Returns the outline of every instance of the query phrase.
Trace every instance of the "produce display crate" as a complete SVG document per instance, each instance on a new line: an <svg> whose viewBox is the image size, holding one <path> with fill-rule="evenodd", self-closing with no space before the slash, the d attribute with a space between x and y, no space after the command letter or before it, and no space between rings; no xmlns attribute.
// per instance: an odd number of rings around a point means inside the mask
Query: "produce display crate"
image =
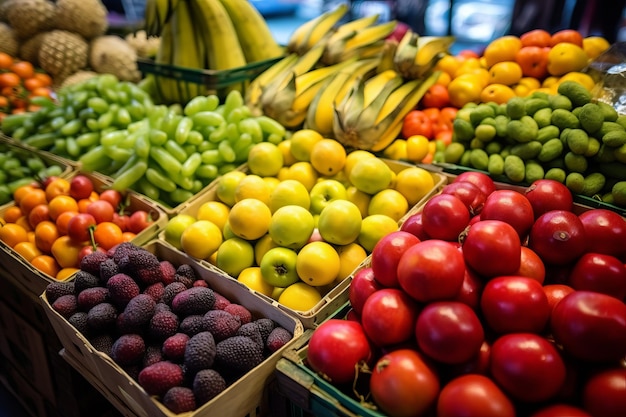
<svg viewBox="0 0 626 417"><path fill-rule="evenodd" d="M459 165L446 163L438 163L434 166L439 168L443 174L454 177L464 172L472 171L481 172L493 178L497 183L504 184L508 184L520 188L525 188L531 184L525 183L513 183L508 180L506 176L494 176L485 171ZM574 202L586 207L608 209L616 212L622 216L626 216L626 207L622 207L602 201L597 198L590 197L579 194L573 194L573 198Z"/></svg>
<svg viewBox="0 0 626 417"><path fill-rule="evenodd" d="M0 263L4 268L0 269L0 278L9 280L38 296L44 291L46 286L55 278L41 272L35 268L25 259L4 243L0 241ZM129 202L128 211L145 210L152 214L154 222L148 227L136 235L132 242L138 245L142 245L153 239L162 227L167 223L168 217L161 207L141 194L128 190ZM70 179L79 174L84 175L91 179L94 184L94 189L99 192L107 188L113 182L110 178L98 173L88 173L75 170L66 178ZM0 208L0 218L4 215L5 211L15 203Z"/></svg>
<svg viewBox="0 0 626 417"><path fill-rule="evenodd" d="M348 288L352 277L348 277L341 282L324 295L320 301L314 307L307 311L299 311L286 307L270 297L253 290L252 291L265 301L277 307L298 318L306 328L313 328L343 305L348 299ZM201 205L206 202L217 200L217 179L206 190L191 200L183 204L176 213L196 216ZM399 225L418 208L422 206L428 199L440 191L447 182L447 177L442 173L435 171L425 165L421 167L430 172L433 178L434 187L399 220ZM396 173L416 165L408 163L387 159L383 161ZM230 279L236 280L229 275L203 259L198 261L208 268L215 270ZM248 172L247 164L244 164L238 168L244 172ZM160 241L165 242L164 233L162 230L158 236ZM369 257L363 262L369 262Z"/></svg>
<svg viewBox="0 0 626 417"><path fill-rule="evenodd" d="M177 81L178 92L181 99L181 105L191 100L194 96L190 87L193 85L202 85L206 90L206 94L215 94L224 99L230 87L236 84L242 83L245 90L249 82L282 58L282 56L276 58L254 62L241 67L225 70L202 70L165 64L160 64L151 59L143 58L137 58L138 69L144 74L153 74L156 78L157 91L160 95L159 86L159 79L172 79Z"/></svg>
<svg viewBox="0 0 626 417"><path fill-rule="evenodd" d="M156 255L160 260L167 260L176 265L189 264L201 278L207 282L209 286L230 300L245 306L256 317L269 318L293 333L293 339L287 344L267 358L258 366L240 378L219 395L192 413L187 413L188 417L221 416L243 417L248 416L267 415L269 401L266 394L268 385L273 379L275 366L283 351L296 342L303 333L302 324L296 318L261 300L246 287L236 281L227 279L159 241L153 240L143 247ZM90 381L101 381L93 383L105 397L115 399L114 405L119 405L119 410L126 415L145 417L171 417L175 415L147 394L144 389L107 355L96 350L87 339L50 306L43 291L40 297L50 321L61 341L64 350L63 354Z"/></svg>

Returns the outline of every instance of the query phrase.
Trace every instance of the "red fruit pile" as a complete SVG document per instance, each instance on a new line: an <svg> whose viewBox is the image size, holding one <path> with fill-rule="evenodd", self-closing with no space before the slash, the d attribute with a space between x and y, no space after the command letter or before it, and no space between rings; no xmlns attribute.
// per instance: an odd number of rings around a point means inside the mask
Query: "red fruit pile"
<svg viewBox="0 0 626 417"><path fill-rule="evenodd" d="M492 416L620 416L626 414L626 303L626 220L613 211L602 209L584 209L574 206L571 193L561 182L540 179L524 190L498 189L490 177L476 171L462 174L424 205L423 210L405 221L400 230L383 238L372 251L371 264L357 271L349 289L351 308L346 320L335 319L321 324L311 337L307 353L310 368L325 375L340 387L352 386L354 379L367 378L368 393L376 406L390 416L450 416L469 415ZM349 334L351 343L345 345L337 335ZM372 373L354 371L366 365Z"/></svg>

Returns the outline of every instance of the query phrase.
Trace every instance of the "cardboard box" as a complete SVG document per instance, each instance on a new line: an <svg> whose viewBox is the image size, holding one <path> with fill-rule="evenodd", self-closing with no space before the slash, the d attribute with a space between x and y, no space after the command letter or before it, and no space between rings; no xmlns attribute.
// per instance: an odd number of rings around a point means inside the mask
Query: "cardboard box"
<svg viewBox="0 0 626 417"><path fill-rule="evenodd" d="M302 323L292 316L265 302L246 287L234 280L226 278L192 260L187 256L158 241L153 241L144 246L162 260L168 260L175 265L188 264L192 266L198 275L207 282L209 286L233 302L239 303L249 309L254 317L265 317L271 319L294 334L291 342L267 358L258 366L235 382L219 395L189 415L189 417L222 416L234 416L259 415L267 412L267 387L273 376L276 362L284 350L298 339L303 331ZM138 383L133 379L107 355L96 350L89 341L50 306L43 292L41 298L45 310L62 343L66 355L70 355L78 365L76 369L88 378L103 382L96 386L105 397L118 399L123 406L118 408L123 413L124 409L132 410L134 416L157 417L170 417L174 415L159 402L150 397Z"/></svg>

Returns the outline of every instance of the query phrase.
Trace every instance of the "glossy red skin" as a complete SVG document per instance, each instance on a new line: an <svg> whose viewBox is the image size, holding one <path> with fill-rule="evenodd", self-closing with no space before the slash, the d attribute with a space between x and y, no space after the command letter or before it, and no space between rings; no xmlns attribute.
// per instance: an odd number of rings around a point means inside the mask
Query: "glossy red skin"
<svg viewBox="0 0 626 417"><path fill-rule="evenodd" d="M477 311L480 307L480 297L484 285L480 277L474 272L467 268L466 269L462 286L459 292L453 300L461 302L467 305Z"/></svg>
<svg viewBox="0 0 626 417"><path fill-rule="evenodd" d="M445 365L444 372L452 377L468 374L475 374L488 375L489 369L491 350L491 345L486 339L482 344L478 353L472 358L464 363L453 365Z"/></svg>
<svg viewBox="0 0 626 417"><path fill-rule="evenodd" d="M415 328L415 334L418 345L423 353L438 362L449 364L459 364L469 361L479 353L485 337L484 331L480 320L472 308L460 302L446 301L428 303L422 310L418 316Z"/></svg>
<svg viewBox="0 0 626 417"><path fill-rule="evenodd" d="M464 259L468 266L485 278L513 274L519 269L521 258L521 242L518 234L512 226L502 221L496 220L481 220L470 227L462 243Z"/></svg>
<svg viewBox="0 0 626 417"><path fill-rule="evenodd" d="M559 392L566 379L566 367L558 351L548 340L541 336L530 333L511 333L496 339L492 346L490 372L496 383L509 395L514 399L528 403L537 403L551 399Z"/></svg>
<svg viewBox="0 0 626 417"><path fill-rule="evenodd" d="M567 295L575 291L573 288L568 285L562 284L548 284L543 286L544 292L547 296L551 311L557 303L561 300Z"/></svg>
<svg viewBox="0 0 626 417"><path fill-rule="evenodd" d="M501 389L489 378L483 375L475 375L471 374L457 377L446 384L442 389L437 402L437 417L444 417L475 416L488 417L516 417L516 412L513 403Z"/></svg>
<svg viewBox="0 0 626 417"><path fill-rule="evenodd" d="M78 174L70 180L70 186L69 195L77 200L89 198L94 190L93 182L85 175Z"/></svg>
<svg viewBox="0 0 626 417"><path fill-rule="evenodd" d="M370 381L370 389L373 401L385 413L391 416L420 416L432 408L436 403L440 388L439 378L423 359L417 351L410 349L397 349L382 356L377 362L373 369Z"/></svg>
<svg viewBox="0 0 626 417"><path fill-rule="evenodd" d="M144 210L136 210L129 216L128 225L128 229L133 233L137 234L141 232L153 224L154 220L152 218L150 213Z"/></svg>
<svg viewBox="0 0 626 417"><path fill-rule="evenodd" d="M516 230L522 241L526 238L534 222L534 216L532 206L524 194L511 190L496 190L487 197L481 212L481 220L501 220L511 225Z"/></svg>
<svg viewBox="0 0 626 417"><path fill-rule="evenodd" d="M116 224L124 231L125 231L129 230L128 226L130 217L128 215L124 214L120 214L116 212L114 212L112 221Z"/></svg>
<svg viewBox="0 0 626 417"><path fill-rule="evenodd" d="M481 172L477 171L467 171L458 175L452 182L460 182L465 181L470 182L479 187L483 192L485 196L489 196L492 192L496 190L495 183L492 178L485 174Z"/></svg>
<svg viewBox="0 0 626 417"><path fill-rule="evenodd" d="M605 209L592 209L580 214L579 218L584 227L587 245L587 251L591 252L608 254L619 257L623 260L626 253L626 221L620 215L613 211Z"/></svg>
<svg viewBox="0 0 626 417"><path fill-rule="evenodd" d="M540 284L544 283L546 275L546 269L544 264L540 257L531 249L526 246L521 246L521 252L520 267L514 275L526 276L537 280Z"/></svg>
<svg viewBox="0 0 626 417"><path fill-rule="evenodd" d="M79 213L71 218L68 223L68 229L67 234L73 240L77 242L85 242L90 240L89 228L96 225L97 223L96 219L91 214L85 213Z"/></svg>
<svg viewBox="0 0 626 417"><path fill-rule="evenodd" d="M97 223L108 222L112 222L115 211L114 207L108 201L100 199L93 201L87 205L86 212L90 214L95 218Z"/></svg>
<svg viewBox="0 0 626 417"><path fill-rule="evenodd" d="M360 315L362 312L363 305L368 297L375 292L383 288L375 279L373 271L371 267L365 267L358 270L353 277L348 290L350 303L353 309Z"/></svg>
<svg viewBox="0 0 626 417"><path fill-rule="evenodd" d="M450 194L457 197L465 204L469 211L471 216L476 215L480 213L487 197L484 192L473 183L466 181L462 181L458 182L454 182L446 185L442 190L442 194Z"/></svg>
<svg viewBox="0 0 626 417"><path fill-rule="evenodd" d="M396 231L382 237L374 247L371 254L371 266L373 270L376 281L384 287L399 288L397 276L397 266L400 259L407 249L420 242L420 239L408 232L402 231Z"/></svg>
<svg viewBox="0 0 626 417"><path fill-rule="evenodd" d="M391 346L405 342L413 338L416 320L419 313L419 309L418 304L403 291L399 289L391 288L384 288L369 296L365 302L361 315L361 322L365 333L375 346L382 347Z"/></svg>
<svg viewBox="0 0 626 417"><path fill-rule="evenodd" d="M102 200L108 201L113 207L117 209L120 205L122 201L122 196L120 192L112 189L108 189L102 191L99 196L99 199Z"/></svg>
<svg viewBox="0 0 626 417"><path fill-rule="evenodd" d="M550 322L550 328L556 342L562 345L565 352L579 360L597 363L609 363L618 361L626 356L626 305L619 300L609 295L588 291L575 291L562 299L553 309Z"/></svg>
<svg viewBox="0 0 626 417"><path fill-rule="evenodd" d="M553 210L542 215L537 219L532 227L529 235L528 246L536 252L542 259L546 263L557 265L565 265L579 258L586 251L586 239L583 226L577 215L569 211L557 210Z"/></svg>
<svg viewBox="0 0 626 417"><path fill-rule="evenodd" d="M425 302L441 300L450 300L455 298L461 289L465 274L465 265L462 254L452 243L435 239L431 239L417 244L408 249L402 257L398 265L398 278L401 288L414 299L420 302Z"/></svg>
<svg viewBox="0 0 626 417"><path fill-rule="evenodd" d="M79 261L79 264L83 257L95 251L99 251L104 253L108 252L104 249L98 246L95 249L92 245L88 244L90 245L86 245L79 251L78 256L78 263Z"/></svg>
<svg viewBox="0 0 626 417"><path fill-rule="evenodd" d="M599 372L588 379L583 389L583 406L592 416L613 417L624 417L626 410L626 368L621 367L606 370Z"/></svg>
<svg viewBox="0 0 626 417"><path fill-rule="evenodd" d="M355 366L360 363L369 361L372 356L371 347L362 327L358 322L338 319L329 319L318 326L310 337L307 353L307 364L315 371L322 374L336 384L350 383L355 379Z"/></svg>
<svg viewBox="0 0 626 417"><path fill-rule="evenodd" d="M551 310L547 297L541 285L536 280L527 277L513 276L504 276L494 278L486 283L482 293L480 302L482 314L486 322L493 331L500 334L521 332L540 333L545 329L549 319Z"/></svg>
<svg viewBox="0 0 626 417"><path fill-rule="evenodd" d="M555 210L561 210L572 211L573 205L573 197L571 191L562 183L558 181L547 179L541 179L533 182L525 191L525 195L532 207L535 218L537 218L548 211Z"/></svg>
<svg viewBox="0 0 626 417"><path fill-rule="evenodd" d="M465 204L458 197L447 194L439 194L431 198L424 206L422 212L422 224L425 232L433 239L439 239L447 241L456 241L461 233L468 225L470 218L470 213Z"/></svg>
<svg viewBox="0 0 626 417"><path fill-rule="evenodd" d="M578 260L572 269L569 277L568 284L576 290L585 290L598 292L612 296L623 301L626 296L626 266L620 260L613 256L604 254L594 253L586 253Z"/></svg>
<svg viewBox="0 0 626 417"><path fill-rule="evenodd" d="M422 217L422 212L418 212L411 215L401 224L400 230L408 232L416 236L421 240L426 240L430 238L423 228Z"/></svg>
<svg viewBox="0 0 626 417"><path fill-rule="evenodd" d="M530 417L591 417L593 416L582 409L568 404L552 404L544 407L539 410L534 412Z"/></svg>

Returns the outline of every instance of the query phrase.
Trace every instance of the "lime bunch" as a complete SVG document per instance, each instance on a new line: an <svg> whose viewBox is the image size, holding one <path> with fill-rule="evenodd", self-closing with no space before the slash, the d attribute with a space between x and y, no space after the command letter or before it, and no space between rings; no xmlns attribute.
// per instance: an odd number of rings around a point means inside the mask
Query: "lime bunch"
<svg viewBox="0 0 626 417"><path fill-rule="evenodd" d="M147 93L135 84L119 81L114 75L104 74L61 90L56 101L42 102L41 108L36 112L11 116L4 119L1 126L3 132L24 144L79 162L85 172L98 172L113 178L112 188L119 190L133 189L166 206L172 207L186 201L220 175L230 171L247 161L248 153L254 144L265 141L279 144L285 137L286 129L276 121L266 116L252 116L239 91L232 91L222 100L216 95L197 96L184 106L177 104L167 106L155 104Z"/></svg>
<svg viewBox="0 0 626 417"><path fill-rule="evenodd" d="M460 109L454 121L454 140L445 151L446 162L485 171L496 178L507 182L529 184L538 179L546 178L561 181L574 193L599 198L608 203L626 201L626 188L619 184L626 180L626 115L621 115L609 104L594 100L589 90L576 81L565 81L558 86L557 94L535 92L526 97L515 97L502 104L490 103L470 104Z"/></svg>

